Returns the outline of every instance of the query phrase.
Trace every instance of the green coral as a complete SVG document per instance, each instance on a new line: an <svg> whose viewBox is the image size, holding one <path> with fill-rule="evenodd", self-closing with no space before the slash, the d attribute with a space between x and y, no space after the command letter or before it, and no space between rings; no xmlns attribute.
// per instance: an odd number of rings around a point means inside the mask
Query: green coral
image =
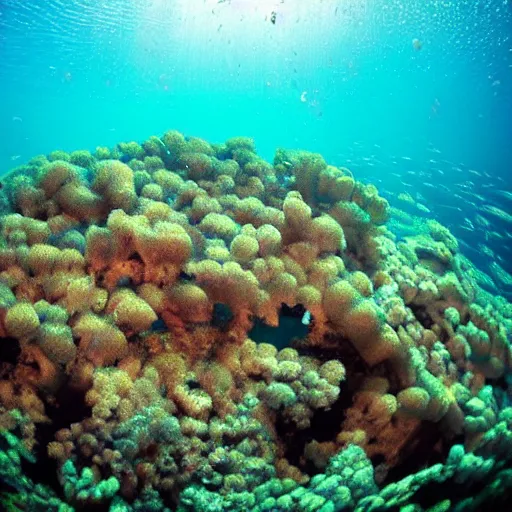
<svg viewBox="0 0 512 512"><path fill-rule="evenodd" d="M91 468L84 467L79 474L72 460L68 459L61 468L61 479L65 496L68 501L79 503L83 505L108 502L117 494L120 488L120 483L113 475L105 480L97 480Z"/></svg>
<svg viewBox="0 0 512 512"><path fill-rule="evenodd" d="M78 150L70 153L70 162L74 165L84 168L88 169L93 168L96 161L93 155L87 150Z"/></svg>
<svg viewBox="0 0 512 512"><path fill-rule="evenodd" d="M64 151L60 150L57 150L52 152L48 155L48 159L50 162L57 161L57 160L69 162L71 159L70 154Z"/></svg>
<svg viewBox="0 0 512 512"><path fill-rule="evenodd" d="M132 141L130 142L125 142L119 143L117 147L122 154L126 157L130 159L134 159L143 160L145 153L144 148L137 142Z"/></svg>

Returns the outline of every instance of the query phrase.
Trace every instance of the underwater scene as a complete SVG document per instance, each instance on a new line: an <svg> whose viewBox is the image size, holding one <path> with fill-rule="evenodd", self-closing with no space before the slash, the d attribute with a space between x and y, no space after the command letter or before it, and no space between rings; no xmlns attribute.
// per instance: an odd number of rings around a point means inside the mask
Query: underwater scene
<svg viewBox="0 0 512 512"><path fill-rule="evenodd" d="M0 510L10 512L223 512L447 512L512 511L512 2L503 0L0 0Z"/></svg>

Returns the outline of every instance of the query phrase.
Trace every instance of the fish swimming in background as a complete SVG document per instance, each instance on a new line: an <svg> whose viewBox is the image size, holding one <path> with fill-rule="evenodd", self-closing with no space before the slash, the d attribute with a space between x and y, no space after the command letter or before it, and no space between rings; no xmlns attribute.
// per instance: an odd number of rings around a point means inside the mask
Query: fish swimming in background
<svg viewBox="0 0 512 512"><path fill-rule="evenodd" d="M478 250L483 254L491 258L494 258L494 252L487 246L483 244L478 244Z"/></svg>
<svg viewBox="0 0 512 512"><path fill-rule="evenodd" d="M412 45L414 49L414 50L419 51L422 49L423 45L422 41L417 38L413 38L415 39L412 39Z"/></svg>
<svg viewBox="0 0 512 512"><path fill-rule="evenodd" d="M500 196L505 199L509 201L512 201L512 192L504 190L493 190L492 193Z"/></svg>
<svg viewBox="0 0 512 512"><path fill-rule="evenodd" d="M23 121L21 117L17 116L13 116L12 119L13 122L21 122Z"/></svg>
<svg viewBox="0 0 512 512"><path fill-rule="evenodd" d="M475 216L475 220L479 226L480 225L482 227L487 229L488 228L491 226L490 222L482 216L478 214L476 215Z"/></svg>
<svg viewBox="0 0 512 512"><path fill-rule="evenodd" d="M502 220L508 223L512 224L512 215L506 212L495 206L489 205L484 205L479 209L484 213L486 213Z"/></svg>

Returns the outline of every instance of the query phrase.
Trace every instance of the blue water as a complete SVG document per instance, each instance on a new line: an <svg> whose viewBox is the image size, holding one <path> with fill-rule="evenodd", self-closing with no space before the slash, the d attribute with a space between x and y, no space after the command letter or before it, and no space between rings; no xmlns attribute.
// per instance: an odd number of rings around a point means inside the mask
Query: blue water
<svg viewBox="0 0 512 512"><path fill-rule="evenodd" d="M502 237L490 240L483 229L456 232L466 217L474 220L475 207L454 197L458 183L485 194L486 188L511 191L512 75L512 8L508 1L342 0L279 1L219 0L46 0L2 0L0 7L0 172L4 172L40 153L115 145L118 141L141 140L171 128L215 142L237 134L254 137L260 154L270 160L279 145L321 152L330 163L351 167L360 179L376 182L383 191L420 193L433 217L447 224L468 245L488 244L502 268L511 273L512 226L492 217L493 227ZM510 213L512 203L489 196L487 201ZM424 184L446 185L450 190L441 195ZM468 174L468 169L477 170L482 176ZM478 261L478 253L466 255ZM394 206L402 206L388 195Z"/></svg>

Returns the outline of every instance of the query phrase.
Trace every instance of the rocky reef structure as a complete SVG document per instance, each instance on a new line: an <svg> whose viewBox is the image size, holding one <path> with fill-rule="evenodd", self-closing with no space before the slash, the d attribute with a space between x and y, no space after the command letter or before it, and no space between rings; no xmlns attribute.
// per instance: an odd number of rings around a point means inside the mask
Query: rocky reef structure
<svg viewBox="0 0 512 512"><path fill-rule="evenodd" d="M440 223L429 221L425 232L398 240L386 226L390 207L374 186L357 182L349 170L328 165L320 155L301 151L278 150L272 165L257 155L252 139L237 137L218 145L171 131L140 144L131 142L90 151L57 152L35 158L3 178L1 191L0 274L0 497L6 510L215 511L365 511L482 510L483 504L497 506L512 486L511 332L512 304L479 288L458 251L458 241ZM286 343L280 327L288 325Z"/></svg>

